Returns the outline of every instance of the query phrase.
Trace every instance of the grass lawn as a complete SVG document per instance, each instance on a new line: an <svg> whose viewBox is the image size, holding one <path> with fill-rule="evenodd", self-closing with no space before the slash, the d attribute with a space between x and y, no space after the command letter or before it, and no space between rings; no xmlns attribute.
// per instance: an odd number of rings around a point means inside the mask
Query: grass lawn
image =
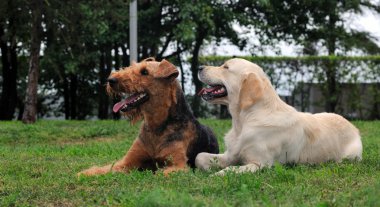
<svg viewBox="0 0 380 207"><path fill-rule="evenodd" d="M353 123L360 129L364 146L363 160L359 162L327 163L320 165L304 165L286 166L276 165L253 174L231 174L224 177L210 177L210 173L199 171L173 174L167 178L160 174L155 175L150 172L133 172L129 174L112 174L96 177L76 177L76 173L93 165L104 165L122 157L138 134L138 126L132 126L125 121L40 121L33 125L24 125L19 122L0 122L0 206L153 206L299 206L380 206L380 121L370 122L358 121ZM202 120L202 122L215 130L221 145L223 136L231 126L230 120Z"/></svg>

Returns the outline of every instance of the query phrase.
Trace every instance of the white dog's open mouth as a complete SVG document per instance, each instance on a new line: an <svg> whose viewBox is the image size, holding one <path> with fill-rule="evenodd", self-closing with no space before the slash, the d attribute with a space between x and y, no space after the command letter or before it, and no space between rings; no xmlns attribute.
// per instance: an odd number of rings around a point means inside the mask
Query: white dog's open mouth
<svg viewBox="0 0 380 207"><path fill-rule="evenodd" d="M225 86L221 85L213 85L215 86L206 87L208 88L204 88L197 94L199 95L205 100L207 101L212 100L218 98L224 97L228 95Z"/></svg>
<svg viewBox="0 0 380 207"><path fill-rule="evenodd" d="M147 93L141 92L143 93L135 93L129 96L123 100L115 104L113 108L113 112L116 113L120 111L122 112L126 112L130 110L139 106L148 100L149 97Z"/></svg>

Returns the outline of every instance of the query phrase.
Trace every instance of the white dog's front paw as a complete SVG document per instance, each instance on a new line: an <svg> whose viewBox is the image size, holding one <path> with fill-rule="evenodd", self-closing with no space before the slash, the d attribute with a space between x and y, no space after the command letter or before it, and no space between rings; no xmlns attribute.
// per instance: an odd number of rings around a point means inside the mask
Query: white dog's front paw
<svg viewBox="0 0 380 207"><path fill-rule="evenodd" d="M222 170L221 170L214 174L214 176L224 176L228 173L237 173L237 167L231 166L226 168Z"/></svg>
<svg viewBox="0 0 380 207"><path fill-rule="evenodd" d="M212 176L225 176L227 172L226 172L225 168L224 170L221 170L213 174Z"/></svg>
<svg viewBox="0 0 380 207"><path fill-rule="evenodd" d="M199 153L196 158L195 160L195 164L197 168L204 170L210 170L211 166L210 155L209 153Z"/></svg>

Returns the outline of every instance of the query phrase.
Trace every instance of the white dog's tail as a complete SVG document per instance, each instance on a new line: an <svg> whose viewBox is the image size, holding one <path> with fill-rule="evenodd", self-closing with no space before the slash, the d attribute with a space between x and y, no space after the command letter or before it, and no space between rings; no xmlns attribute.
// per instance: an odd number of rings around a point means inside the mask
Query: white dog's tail
<svg viewBox="0 0 380 207"><path fill-rule="evenodd" d="M362 158L362 144L361 139L359 134L356 135L358 136L354 138L351 143L348 144L345 149L344 153L343 158L354 159L361 160Z"/></svg>

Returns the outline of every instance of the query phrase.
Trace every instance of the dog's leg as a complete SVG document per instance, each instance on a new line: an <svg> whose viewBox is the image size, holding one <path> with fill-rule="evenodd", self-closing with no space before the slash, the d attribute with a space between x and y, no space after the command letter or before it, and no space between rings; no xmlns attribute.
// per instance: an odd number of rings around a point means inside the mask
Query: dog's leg
<svg viewBox="0 0 380 207"><path fill-rule="evenodd" d="M186 149L184 145L183 147L183 143L176 143L161 152L162 153L161 155L165 160L168 164L166 168L164 168L163 172L165 176L173 172L180 171L186 171L188 170L187 165L187 161L188 159L186 155Z"/></svg>
<svg viewBox="0 0 380 207"><path fill-rule="evenodd" d="M224 168L230 165L230 161L227 159L227 155L225 154L216 154L204 153L204 152L198 154L195 160L195 164L197 168L204 170L209 170L213 168L219 168L217 169Z"/></svg>
<svg viewBox="0 0 380 207"><path fill-rule="evenodd" d="M133 144L125 156L120 160L115 163L100 167L96 166L92 167L77 174L78 176L83 175L89 176L105 174L111 172L123 172L127 173L129 170L140 167L142 161L148 157L148 155L140 140L138 138Z"/></svg>
<svg viewBox="0 0 380 207"><path fill-rule="evenodd" d="M253 173L260 169L261 167L261 165L257 163L252 163L250 164L249 164L241 166L231 166L224 169L214 174L215 175L219 176L223 176L227 173L229 172L238 173L243 173L248 172Z"/></svg>

